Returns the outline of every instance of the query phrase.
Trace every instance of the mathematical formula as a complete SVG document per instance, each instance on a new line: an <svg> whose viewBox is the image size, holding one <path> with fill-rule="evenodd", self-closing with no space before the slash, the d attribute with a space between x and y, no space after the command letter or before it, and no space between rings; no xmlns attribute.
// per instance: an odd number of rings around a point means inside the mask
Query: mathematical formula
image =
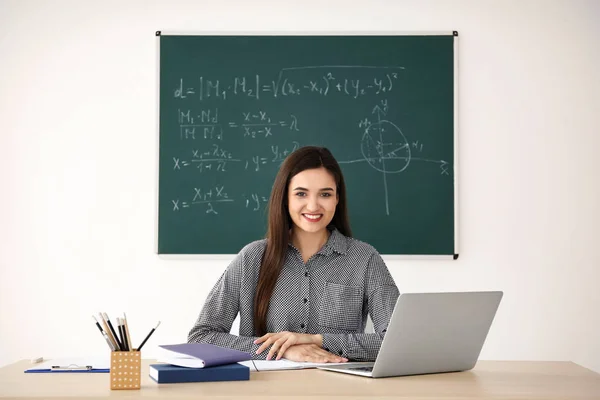
<svg viewBox="0 0 600 400"><path fill-rule="evenodd" d="M275 107L271 111L266 104L272 105L274 99L293 98L300 96L315 96L323 98L345 97L365 110L363 115L334 114L338 118L352 118L355 132L348 132L349 141L344 145L356 147L352 159L338 159L339 165L359 163L382 173L383 204L386 215L390 215L388 180L416 163L434 163L439 165L439 174L449 176L450 164L444 160L425 157L427 145L418 139L410 139L402 130L395 114L390 114L388 96L394 98L402 87L400 79L404 66L316 65L281 69L274 78L259 74L241 75L225 78L216 78L200 74L196 77L181 77L172 84L171 90L178 106L176 118L179 140L189 143L189 152L172 155L172 170L179 174L186 172L209 177L223 183L209 189L195 188L193 193L181 194L181 198L172 198L174 212L200 207L207 214L218 215L231 207L241 207L254 212L263 210L268 200L268 193L228 193L224 185L228 181L223 174L258 173L273 166L278 167L287 155L300 147L303 126L311 127L328 112L326 106L315 115L295 107ZM251 102L234 102L227 106L227 100L240 97L249 98ZM243 146L244 140L255 141L260 146L253 145ZM236 142L235 152L226 144ZM358 103L353 101L365 97L365 101ZM244 109L235 108L243 103ZM271 99L267 103L260 100Z"/></svg>
<svg viewBox="0 0 600 400"><path fill-rule="evenodd" d="M233 203L237 202L242 207L254 212L258 211L264 208L268 201L268 196L255 193L242 193L238 198L230 197L226 191L224 185L219 185L206 189L194 187L190 196L194 197L189 201L182 201L179 199L172 199L172 211L179 211L196 206L201 206L206 214L219 215L219 207L223 203Z"/></svg>
<svg viewBox="0 0 600 400"><path fill-rule="evenodd" d="M278 117L269 115L266 111L258 110L250 112L242 112L237 119L230 120L223 124L219 123L219 108L202 109L198 112L188 109L177 109L177 121L179 125L180 140L195 140L199 139L212 140L224 140L224 126L229 132L254 139L258 137L267 138L274 135L275 133L296 132L300 131L297 117L293 114L286 115Z"/></svg>
<svg viewBox="0 0 600 400"><path fill-rule="evenodd" d="M193 99L201 101L212 99L225 100L233 96L245 96L259 100L265 96L276 98L305 95L333 96L337 95L348 96L356 99L369 94L378 95L384 95L393 91L400 72L405 68L400 66L322 65L287 68L283 68L279 73L276 79L265 78L258 74L247 76L236 76L229 79L219 79L202 76L195 78L180 78L172 90L173 96L179 99ZM369 77L364 79L365 71L369 72ZM312 76L307 79L307 74Z"/></svg>

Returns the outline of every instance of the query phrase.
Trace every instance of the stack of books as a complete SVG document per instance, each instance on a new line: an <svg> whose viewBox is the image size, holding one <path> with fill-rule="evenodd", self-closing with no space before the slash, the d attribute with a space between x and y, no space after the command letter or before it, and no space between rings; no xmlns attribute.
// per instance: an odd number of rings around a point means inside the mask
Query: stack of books
<svg viewBox="0 0 600 400"><path fill-rule="evenodd" d="M252 356L248 353L203 343L186 343L171 345L159 345L163 350L164 355L160 360L162 364L150 364L149 376L159 384L166 383L224 381L249 380L251 370L246 366L239 364L237 362L250 360Z"/></svg>

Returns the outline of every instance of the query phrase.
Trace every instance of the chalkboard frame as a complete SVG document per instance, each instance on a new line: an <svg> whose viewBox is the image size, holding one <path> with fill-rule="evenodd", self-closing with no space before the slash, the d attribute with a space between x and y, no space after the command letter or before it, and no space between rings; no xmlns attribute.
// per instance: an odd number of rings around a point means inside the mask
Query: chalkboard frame
<svg viewBox="0 0 600 400"><path fill-rule="evenodd" d="M160 140L160 37L169 35L182 36L262 36L266 35L305 36L336 36L340 35L355 36L426 36L430 35L437 36L453 36L453 158L454 232L454 254L396 254L380 253L385 260L426 259L442 260L447 259L457 260L459 256L459 152L458 146L459 140L459 52L458 31L389 31L351 32L333 31L319 32L313 31L291 32L265 31L249 31L245 32L235 31L218 32L214 31L207 32L203 31L155 31L156 41L156 113L155 117L156 135L156 156L155 218L154 252L164 259L196 259L229 260L237 253L219 254L197 253L192 254L182 253L160 253L159 248L159 196Z"/></svg>

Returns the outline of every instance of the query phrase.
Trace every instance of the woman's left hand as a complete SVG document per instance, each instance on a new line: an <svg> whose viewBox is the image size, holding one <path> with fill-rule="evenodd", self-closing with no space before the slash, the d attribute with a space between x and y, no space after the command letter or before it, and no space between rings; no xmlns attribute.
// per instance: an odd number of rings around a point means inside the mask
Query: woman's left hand
<svg viewBox="0 0 600 400"><path fill-rule="evenodd" d="M269 360L276 354L276 359L279 360L290 346L301 344L315 344L321 347L322 345L322 335L307 334L284 331L276 333L267 333L254 341L255 344L262 344L257 351L256 354L260 354L270 346L271 346L270 350L265 360Z"/></svg>

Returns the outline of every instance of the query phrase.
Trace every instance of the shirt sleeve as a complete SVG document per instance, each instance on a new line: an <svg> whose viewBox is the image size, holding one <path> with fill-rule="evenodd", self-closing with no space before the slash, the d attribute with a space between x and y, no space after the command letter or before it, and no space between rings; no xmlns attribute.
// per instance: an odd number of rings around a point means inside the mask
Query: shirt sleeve
<svg viewBox="0 0 600 400"><path fill-rule="evenodd" d="M376 251L369 260L365 282L365 295L369 314L373 322L375 333L324 334L322 347L328 351L342 356L354 361L375 361L380 348L399 294L399 291L381 256Z"/></svg>
<svg viewBox="0 0 600 400"><path fill-rule="evenodd" d="M267 353L256 355L259 345L252 343L257 337L230 335L231 327L239 311L241 282L243 278L244 264L244 250L242 250L227 268L209 293L197 320L188 335L188 343L206 343L247 352L252 354L253 359L264 359Z"/></svg>

